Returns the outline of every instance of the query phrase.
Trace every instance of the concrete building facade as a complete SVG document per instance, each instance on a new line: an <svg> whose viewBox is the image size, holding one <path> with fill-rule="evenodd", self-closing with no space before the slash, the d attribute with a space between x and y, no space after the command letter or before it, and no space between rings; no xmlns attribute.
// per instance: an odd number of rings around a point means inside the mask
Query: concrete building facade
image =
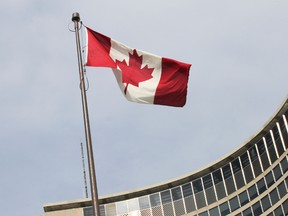
<svg viewBox="0 0 288 216"><path fill-rule="evenodd" d="M288 215L288 146L288 97L280 107L261 129L248 141L237 149L231 152L222 158L198 171L176 179L144 188L109 196L100 197L100 216L177 216L184 215L215 216L225 215L246 216L268 215L273 216ZM92 216L90 199L75 200L76 201L47 204L43 207L45 212L42 216Z"/></svg>

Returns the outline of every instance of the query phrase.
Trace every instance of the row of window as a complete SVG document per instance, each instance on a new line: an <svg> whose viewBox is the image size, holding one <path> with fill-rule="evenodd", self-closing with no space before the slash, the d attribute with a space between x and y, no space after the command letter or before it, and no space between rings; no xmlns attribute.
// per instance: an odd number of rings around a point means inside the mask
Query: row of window
<svg viewBox="0 0 288 216"><path fill-rule="evenodd" d="M267 183L266 178L260 180L255 184L251 186L248 190L243 191L243 192L218 206L202 213L198 216L219 216L226 215L244 206L248 203L253 200L265 191L272 185ZM237 216L244 215L242 216L255 215L260 215L278 202L282 198L288 193L288 176L286 179L280 183L277 187L264 197L253 205L244 210L243 212L238 214ZM287 167L285 172L284 170L283 174L287 172ZM285 164L288 164L287 159ZM277 179L274 180L277 181Z"/></svg>
<svg viewBox="0 0 288 216"><path fill-rule="evenodd" d="M183 212L188 213L196 210L196 206L199 202L195 204L195 200L190 190L189 196L183 191L184 196L182 196L181 188L177 187L175 188L147 196L137 198L125 201L110 204L106 205L106 216L110 216L121 215L129 212L154 208L161 205L167 205L173 201L175 205L175 203L181 199L183 210L178 212ZM229 200L229 201L222 204L220 206L210 210L209 209L210 215L214 215L215 212L218 211L222 214L228 213L232 212L245 205L267 190L271 186L283 175L288 171L288 162L286 156L281 162L274 167L268 174L246 190ZM287 193L287 185L286 187L283 181L271 194L271 203L274 204L277 196L281 198ZM105 211L104 206L101 206L101 215L105 216ZM266 198L263 198L263 203L266 203ZM262 207L262 209L266 210L266 207ZM205 215L209 213L207 212L202 214ZM186 198L182 201L182 197ZM185 184L181 187L185 187ZM186 210L183 209L186 207Z"/></svg>
<svg viewBox="0 0 288 216"><path fill-rule="evenodd" d="M249 148L246 152L221 168L203 177L177 187L157 193L137 198L104 205L100 206L100 216L113 216L125 214L132 211L136 211L154 208L158 206L164 206L173 203L183 203L179 205L186 211L181 210L178 215L175 208L176 216L194 211L218 201L234 192L253 180L262 173L276 161L285 151L288 147L287 119L284 115L267 134L254 145ZM252 200L258 195L262 193L283 175L288 170L288 163L286 157L279 164L262 179L245 191L227 202L220 205L218 210L221 212L226 210L233 211L244 205L247 200ZM210 210L212 215L216 208ZM259 202L260 206L263 204ZM252 207L252 212L254 211Z"/></svg>
<svg viewBox="0 0 288 216"><path fill-rule="evenodd" d="M252 216L252 215L256 216L260 215L276 203L287 194L287 190L284 190L284 183L283 181L280 185L259 201L250 207L246 209L241 213L235 216ZM281 205L268 215L270 216L274 216L288 215L288 200L284 201L282 205ZM288 180L286 178L286 185Z"/></svg>
<svg viewBox="0 0 288 216"><path fill-rule="evenodd" d="M287 131L285 126L284 119L281 119L280 124L277 123L273 130L275 133L270 132L254 146L253 146L246 152L222 168L192 182L182 185L183 196L186 197L191 196L195 194L196 205L191 207L193 209L199 209L215 202L229 195L244 186L258 176L272 164L280 155L279 153L284 154L284 148L284 139L288 144L288 138ZM180 188L175 188L171 190L173 202L174 201L181 198L181 192ZM172 200L168 191L161 193L161 197L165 200L164 204ZM277 134L275 127L279 129ZM155 199L161 200L156 196L155 194ZM279 152L277 149L277 142L279 147L278 146ZM280 132L284 136L280 136ZM267 138L267 144L265 143ZM271 152L272 156L269 156ZM160 202L156 203L160 205ZM272 140L273 137L274 143Z"/></svg>
<svg viewBox="0 0 288 216"><path fill-rule="evenodd" d="M178 188L171 189L171 193L167 191L146 196L116 203L107 204L104 209L104 205L100 206L100 215L103 216L122 215L130 212L142 210L142 212L149 208L155 209L160 208L159 212L155 214L162 216L161 204L162 204L164 213L170 204L170 214L167 213L163 215L179 216L196 210L193 196L189 196L182 199L182 196ZM288 171L288 162L287 157L284 157L281 162L263 178L236 196L214 208L199 214L199 216L219 216L226 215L244 206L263 193ZM250 207L249 207L239 214L244 216L253 215L260 215L260 213L264 212L276 203L288 193L288 177L279 184L279 185L263 198ZM89 216L89 208L84 215ZM171 203L173 199L174 211ZM280 211L281 207L276 211Z"/></svg>
<svg viewBox="0 0 288 216"><path fill-rule="evenodd" d="M287 198L285 202L284 200L284 203L276 208L274 211L267 215L270 216L280 216L284 215L282 216L288 215L288 200Z"/></svg>

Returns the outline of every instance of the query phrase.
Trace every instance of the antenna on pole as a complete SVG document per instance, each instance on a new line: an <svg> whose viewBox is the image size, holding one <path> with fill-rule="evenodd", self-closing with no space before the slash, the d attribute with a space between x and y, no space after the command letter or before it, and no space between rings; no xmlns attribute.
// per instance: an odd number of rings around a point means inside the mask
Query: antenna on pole
<svg viewBox="0 0 288 216"><path fill-rule="evenodd" d="M83 174L84 180L85 192L86 198L88 198L88 194L87 183L86 173L85 166L84 153L83 148L83 144L82 142L80 143L81 147L81 152L82 160Z"/></svg>

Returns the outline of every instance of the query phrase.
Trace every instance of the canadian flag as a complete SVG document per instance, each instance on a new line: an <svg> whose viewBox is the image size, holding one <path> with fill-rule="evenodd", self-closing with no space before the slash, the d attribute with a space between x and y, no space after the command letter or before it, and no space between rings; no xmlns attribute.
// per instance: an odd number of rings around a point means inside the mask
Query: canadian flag
<svg viewBox="0 0 288 216"><path fill-rule="evenodd" d="M94 31L89 28L85 27L87 36L86 41L86 66L107 67L112 68L120 88L126 98L130 101L142 103L154 104L181 107L185 105L186 101L188 77L191 64L184 63L171 59L165 58L139 50L130 48L123 44L102 34Z"/></svg>

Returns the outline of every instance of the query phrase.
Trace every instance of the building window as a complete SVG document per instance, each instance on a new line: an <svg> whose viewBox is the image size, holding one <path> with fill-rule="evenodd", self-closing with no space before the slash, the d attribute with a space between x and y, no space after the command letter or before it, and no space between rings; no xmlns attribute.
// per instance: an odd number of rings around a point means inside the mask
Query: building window
<svg viewBox="0 0 288 216"><path fill-rule="evenodd" d="M281 205L283 206L284 214L284 215L288 215L288 199Z"/></svg>
<svg viewBox="0 0 288 216"><path fill-rule="evenodd" d="M129 212L134 211L140 210L139 209L139 203L138 199L131 199L127 201L128 205L128 210Z"/></svg>
<svg viewBox="0 0 288 216"><path fill-rule="evenodd" d="M252 173L252 170L251 170L249 158L247 152L246 152L240 157L242 165L242 166L244 170L245 180L246 178L246 183L248 183L252 181L254 177Z"/></svg>
<svg viewBox="0 0 288 216"><path fill-rule="evenodd" d="M199 209L206 206L206 200L205 202L204 192L202 191L196 194L195 195L196 202L197 206L197 209Z"/></svg>
<svg viewBox="0 0 288 216"><path fill-rule="evenodd" d="M168 191L164 191L160 193L161 195L162 204L163 214L165 216L174 216L174 212L172 203L170 202L172 202L170 190L166 190Z"/></svg>
<svg viewBox="0 0 288 216"><path fill-rule="evenodd" d="M257 183L257 187L258 187L259 194L264 193L262 192L266 191L267 188L265 183L264 179L260 179Z"/></svg>
<svg viewBox="0 0 288 216"><path fill-rule="evenodd" d="M280 128L284 142L286 149L288 148L288 135L286 127L284 123L284 119L282 117L279 122Z"/></svg>
<svg viewBox="0 0 288 216"><path fill-rule="evenodd" d="M265 137L267 145L268 150L270 157L271 162L272 164L277 160L277 156L273 142L272 138L270 133L268 133Z"/></svg>
<svg viewBox="0 0 288 216"><path fill-rule="evenodd" d="M216 197L214 188L212 187L209 188L205 190L205 191L208 204L209 205L215 202L216 201Z"/></svg>
<svg viewBox="0 0 288 216"><path fill-rule="evenodd" d="M206 211L201 213L200 212L199 216L208 216L208 212Z"/></svg>
<svg viewBox="0 0 288 216"><path fill-rule="evenodd" d="M161 192L161 198L162 204L172 203L171 202L171 197L170 190L165 191Z"/></svg>
<svg viewBox="0 0 288 216"><path fill-rule="evenodd" d="M143 196L145 197L141 197L140 196L139 201L140 210L142 210L150 208L150 206L148 196Z"/></svg>
<svg viewBox="0 0 288 216"><path fill-rule="evenodd" d="M249 150L250 157L252 162L258 158L257 152L255 146L252 146Z"/></svg>
<svg viewBox="0 0 288 216"><path fill-rule="evenodd" d="M239 202L237 196L229 200L230 207L231 211L232 212L239 208L240 207Z"/></svg>
<svg viewBox="0 0 288 216"><path fill-rule="evenodd" d="M83 216L93 216L94 212L93 214L93 208L91 207L84 207L83 210ZM102 216L101 213L99 214Z"/></svg>
<svg viewBox="0 0 288 216"><path fill-rule="evenodd" d="M260 155L261 163L262 161L263 170L266 170L270 165L266 149L263 139L261 139L257 144L258 150Z"/></svg>
<svg viewBox="0 0 288 216"><path fill-rule="evenodd" d="M215 207L209 210L209 212L210 216L220 216L218 206Z"/></svg>
<svg viewBox="0 0 288 216"><path fill-rule="evenodd" d="M252 163L253 168L255 176L255 177L259 176L262 172L262 171L259 160L257 151L255 146L254 146L250 148L249 151L250 156Z"/></svg>
<svg viewBox="0 0 288 216"><path fill-rule="evenodd" d="M271 203L268 195L265 196L265 197L261 199L261 202L263 209L264 212L271 207Z"/></svg>
<svg viewBox="0 0 288 216"><path fill-rule="evenodd" d="M187 213L191 212L195 210L196 210L195 201L193 196L191 195L193 194L192 191L191 183L186 183L188 184L182 185L182 188L184 199L185 204Z"/></svg>
<svg viewBox="0 0 288 216"><path fill-rule="evenodd" d="M219 200L225 197L226 195L226 193L222 179L222 175L220 169L215 171L212 174L215 185L217 196L218 200Z"/></svg>
<svg viewBox="0 0 288 216"><path fill-rule="evenodd" d="M265 177L265 178L267 185L268 189L271 185L273 185L275 181L274 182L274 178L271 170Z"/></svg>
<svg viewBox="0 0 288 216"><path fill-rule="evenodd" d="M224 179L227 179L231 177L232 175L231 169L229 164L228 164L222 168Z"/></svg>
<svg viewBox="0 0 288 216"><path fill-rule="evenodd" d="M252 214L251 207L247 208L247 209L243 211L243 216L252 216Z"/></svg>
<svg viewBox="0 0 288 216"><path fill-rule="evenodd" d="M220 209L221 215L226 215L230 213L230 210L227 202L224 203L220 205Z"/></svg>
<svg viewBox="0 0 288 216"><path fill-rule="evenodd" d="M175 188L174 188L170 191L172 191L173 202L174 201L178 200L182 198L181 188L179 187Z"/></svg>
<svg viewBox="0 0 288 216"><path fill-rule="evenodd" d="M235 177L235 181L238 189L244 186L245 184L243 176L241 169L241 166L238 158L237 158L231 163L232 165L232 169Z"/></svg>
<svg viewBox="0 0 288 216"><path fill-rule="evenodd" d="M101 205L99 206L100 216L105 216L105 209L104 205ZM93 213L92 211L92 213L91 216ZM92 208L91 207L91 209L92 209Z"/></svg>
<svg viewBox="0 0 288 216"><path fill-rule="evenodd" d="M202 191L203 189L201 181L201 179L199 179L195 180L192 184L193 184L193 189L195 194Z"/></svg>
<svg viewBox="0 0 288 216"><path fill-rule="evenodd" d="M202 208L202 207L206 206L206 203L204 195L203 188L202 184L201 179L198 179L193 182L192 181L193 188L195 195L196 204L198 209Z"/></svg>
<svg viewBox="0 0 288 216"><path fill-rule="evenodd" d="M123 201L115 203L117 204L117 214L120 215L124 214L128 212L128 208L127 203L126 201Z"/></svg>
<svg viewBox="0 0 288 216"><path fill-rule="evenodd" d="M282 172L285 173L288 171L288 163L286 157L280 162L282 168Z"/></svg>
<svg viewBox="0 0 288 216"><path fill-rule="evenodd" d="M225 181L228 195L232 193L236 190L234 182L232 175L231 168L230 169L230 164L228 164L222 168L223 172L223 174Z"/></svg>
<svg viewBox="0 0 288 216"><path fill-rule="evenodd" d="M256 190L256 185L251 186L248 190L248 191L250 199L251 200L252 200L258 196L257 189Z"/></svg>
<svg viewBox="0 0 288 216"><path fill-rule="evenodd" d="M269 193L271 201L272 205L273 205L278 202L279 198L278 191L277 193L277 188L273 189L275 190L272 190L270 194Z"/></svg>
<svg viewBox="0 0 288 216"><path fill-rule="evenodd" d="M275 179L276 182L282 175L281 168L280 170L280 165L278 164L273 170L274 175Z"/></svg>
<svg viewBox="0 0 288 216"><path fill-rule="evenodd" d="M274 215L278 216L279 215L284 215L282 209L280 205L279 207L275 209L274 214Z"/></svg>
<svg viewBox="0 0 288 216"><path fill-rule="evenodd" d="M186 183L188 184L182 185L183 196L185 197L192 196L192 192L191 183Z"/></svg>
<svg viewBox="0 0 288 216"><path fill-rule="evenodd" d="M280 199L284 197L287 193L288 192L285 186L285 185L284 181L280 183L277 188L278 188Z"/></svg>
<svg viewBox="0 0 288 216"><path fill-rule="evenodd" d="M204 177L203 176L203 181L206 197L208 205L216 201L216 197L212 179L211 174L208 175Z"/></svg>
<svg viewBox="0 0 288 216"><path fill-rule="evenodd" d="M183 201L181 198L180 200L174 201L175 216L180 216L185 214L185 210Z"/></svg>
<svg viewBox="0 0 288 216"><path fill-rule="evenodd" d="M221 171L219 170L217 170L213 172L213 179L215 184L217 184L221 182L222 182L222 178Z"/></svg>
<svg viewBox="0 0 288 216"><path fill-rule="evenodd" d="M193 196L191 196L184 198L187 214L188 213L189 213L195 210L196 210L196 208L194 198Z"/></svg>
<svg viewBox="0 0 288 216"><path fill-rule="evenodd" d="M207 189L213 186L213 184L212 179L210 174L208 175L204 177L203 176L203 180L204 188Z"/></svg>
<svg viewBox="0 0 288 216"><path fill-rule="evenodd" d="M272 129L275 142L278 153L279 156L283 154L284 153L284 149L280 136L279 131L277 125L272 128Z"/></svg>
<svg viewBox="0 0 288 216"><path fill-rule="evenodd" d="M108 204L104 207L106 207L106 212L107 216L116 216L116 207L115 203L110 203L112 204Z"/></svg>
<svg viewBox="0 0 288 216"><path fill-rule="evenodd" d="M239 194L239 198L241 206L243 206L249 202L249 200L248 196L247 191L243 191L243 192Z"/></svg>
<svg viewBox="0 0 288 216"><path fill-rule="evenodd" d="M258 203L255 203L252 207L254 215L261 215L262 211L263 212L261 207L260 202L256 202Z"/></svg>
<svg viewBox="0 0 288 216"><path fill-rule="evenodd" d="M160 205L160 198L158 193L150 195L150 199L151 207L155 207Z"/></svg>

